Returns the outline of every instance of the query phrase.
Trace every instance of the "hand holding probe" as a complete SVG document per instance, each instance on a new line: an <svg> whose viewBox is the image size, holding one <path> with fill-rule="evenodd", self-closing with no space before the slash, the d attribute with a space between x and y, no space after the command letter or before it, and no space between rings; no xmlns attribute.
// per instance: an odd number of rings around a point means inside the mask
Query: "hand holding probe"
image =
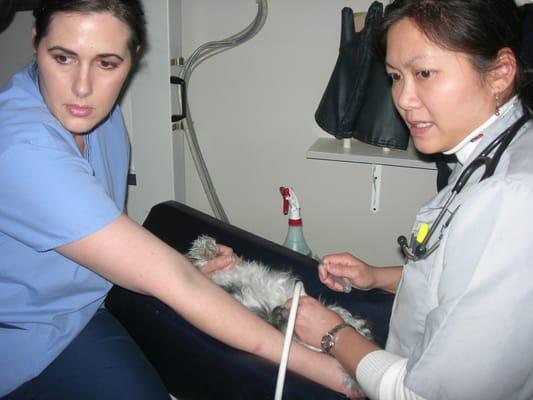
<svg viewBox="0 0 533 400"><path fill-rule="evenodd" d="M350 293L352 289L352 286L350 282L346 277L336 276L329 273L329 279L330 277L333 281L341 286L344 293ZM317 269L321 265L325 266L318 257L314 257L316 258L318 262Z"/></svg>

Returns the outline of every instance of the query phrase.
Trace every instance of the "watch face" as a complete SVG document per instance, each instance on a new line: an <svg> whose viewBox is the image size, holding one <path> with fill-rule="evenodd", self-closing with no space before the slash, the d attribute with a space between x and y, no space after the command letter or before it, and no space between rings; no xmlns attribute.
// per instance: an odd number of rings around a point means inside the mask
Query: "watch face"
<svg viewBox="0 0 533 400"><path fill-rule="evenodd" d="M328 333L329 334L324 335L321 341L321 347L324 352L329 353L331 353L330 352L334 346L334 341L332 335Z"/></svg>
<svg viewBox="0 0 533 400"><path fill-rule="evenodd" d="M336 326L325 334L322 338L321 343L321 347L324 352L330 354L331 350L334 348L335 344L335 337L338 332L349 325L346 321Z"/></svg>

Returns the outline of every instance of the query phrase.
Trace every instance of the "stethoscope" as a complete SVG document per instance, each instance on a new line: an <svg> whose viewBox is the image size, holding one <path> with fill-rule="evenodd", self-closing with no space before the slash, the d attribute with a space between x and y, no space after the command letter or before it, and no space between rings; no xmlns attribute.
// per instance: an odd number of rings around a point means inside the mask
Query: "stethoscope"
<svg viewBox="0 0 533 400"><path fill-rule="evenodd" d="M411 235L411 243L408 243L407 238L402 235L397 240L404 255L409 259L415 261L421 260L427 258L430 254L436 250L440 243L442 234L434 244L428 248L427 245L445 214L449 213L449 206L464 187L475 171L484 166L485 170L479 182L493 175L501 156L515 136L518 131L525 123L530 118L529 115L524 115L489 144L464 170L459 177L445 203L431 227L426 223L421 224L416 235ZM450 215L442 228L446 228L455 214L456 208ZM496 150L493 156L489 158L489 154Z"/></svg>

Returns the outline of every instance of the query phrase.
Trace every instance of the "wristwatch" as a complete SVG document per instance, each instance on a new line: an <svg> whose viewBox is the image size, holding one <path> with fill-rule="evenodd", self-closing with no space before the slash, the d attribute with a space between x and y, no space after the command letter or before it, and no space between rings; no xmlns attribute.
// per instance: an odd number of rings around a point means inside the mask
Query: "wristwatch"
<svg viewBox="0 0 533 400"><path fill-rule="evenodd" d="M326 353L331 355L331 351L334 349L335 345L335 338L338 332L344 328L350 326L347 322L343 322L333 328L326 333L322 338L321 343L321 347L322 351Z"/></svg>

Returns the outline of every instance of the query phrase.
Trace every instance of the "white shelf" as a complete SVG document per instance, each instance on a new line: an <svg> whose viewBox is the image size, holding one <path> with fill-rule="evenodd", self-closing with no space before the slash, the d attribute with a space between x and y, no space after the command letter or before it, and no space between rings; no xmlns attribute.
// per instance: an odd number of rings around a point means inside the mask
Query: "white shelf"
<svg viewBox="0 0 533 400"><path fill-rule="evenodd" d="M318 138L307 151L307 159L313 159L370 164L413 168L435 170L435 163L431 158L420 153L413 147L411 142L406 150L399 150L395 149L385 150L382 148L364 143L354 139L348 140L349 146L345 146L345 141L332 138Z"/></svg>

